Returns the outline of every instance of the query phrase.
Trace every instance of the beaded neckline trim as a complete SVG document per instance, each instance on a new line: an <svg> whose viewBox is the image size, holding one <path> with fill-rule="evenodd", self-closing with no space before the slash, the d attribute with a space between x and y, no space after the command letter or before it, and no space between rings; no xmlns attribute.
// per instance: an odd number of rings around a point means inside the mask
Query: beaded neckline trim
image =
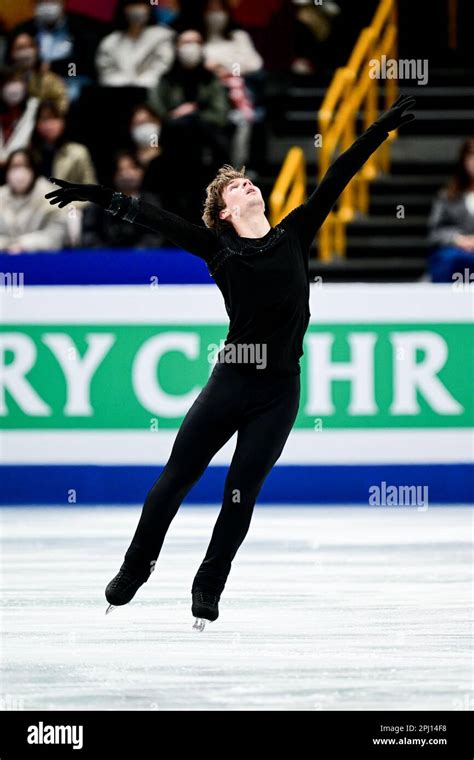
<svg viewBox="0 0 474 760"><path fill-rule="evenodd" d="M285 230L280 227L274 227L267 241L262 245L243 245L240 248L229 245L219 249L213 258L208 262L208 269L212 277L229 257L236 256L242 256L257 255L265 251L274 245L276 241L280 239L285 234Z"/></svg>

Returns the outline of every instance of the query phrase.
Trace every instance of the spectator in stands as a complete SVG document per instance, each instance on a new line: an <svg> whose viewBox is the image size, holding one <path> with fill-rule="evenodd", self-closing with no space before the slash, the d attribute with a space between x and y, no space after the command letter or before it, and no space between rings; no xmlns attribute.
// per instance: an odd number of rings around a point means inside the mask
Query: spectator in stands
<svg viewBox="0 0 474 760"><path fill-rule="evenodd" d="M27 33L34 37L38 45L41 60L64 79L70 101L78 99L83 85L92 82L95 76L94 59L97 45L104 32L105 26L84 16L65 12L65 0L36 0L33 18L15 27L11 34L11 40L21 33Z"/></svg>
<svg viewBox="0 0 474 760"><path fill-rule="evenodd" d="M263 118L264 112L262 107L263 77L263 60L255 48L249 33L236 27L231 18L231 8L229 0L207 0L204 7L203 19L204 35L204 54L206 68L215 74L227 90L232 109L228 117L235 126L235 131L232 139L231 156L231 163L238 166L248 162L253 123Z"/></svg>
<svg viewBox="0 0 474 760"><path fill-rule="evenodd" d="M144 0L125 0L121 13L120 29L111 33L103 39L98 48L96 58L96 65L100 84L106 86L137 86L149 88L157 85L161 77L171 66L174 56L174 31L160 24L154 24L149 3Z"/></svg>
<svg viewBox="0 0 474 760"><path fill-rule="evenodd" d="M10 56L11 64L20 71L24 72L28 83L28 92L30 96L43 100L54 101L63 113L67 112L68 104L68 98L65 84L61 77L49 70L40 62L38 46L33 36L27 33L19 33L12 41Z"/></svg>
<svg viewBox="0 0 474 760"><path fill-rule="evenodd" d="M203 38L197 30L186 30L178 36L176 50L176 59L170 71L163 77L158 86L150 91L149 102L162 120L162 146L166 154L173 157L175 186L168 189L177 204L173 209L176 213L193 214L193 221L199 221L202 188L220 166L229 160L229 137L227 133L229 106L227 95L218 78L204 67ZM185 175L189 179L184 183L177 179ZM178 181L182 188L177 187Z"/></svg>
<svg viewBox="0 0 474 760"><path fill-rule="evenodd" d="M28 146L34 126L35 117L38 106L38 98L28 97L28 87L24 73L13 69L4 69L0 74L0 170L2 170L9 155L15 150Z"/></svg>
<svg viewBox="0 0 474 760"><path fill-rule="evenodd" d="M157 87L150 90L150 103L161 118L176 125L188 124L190 135L198 130L209 135L217 128L226 126L229 107L226 94L218 79L204 67L203 37L197 30L186 30L179 35L176 48L176 59L172 68L163 78Z"/></svg>
<svg viewBox="0 0 474 760"><path fill-rule="evenodd" d="M45 101L39 105L31 141L31 146L40 170L40 173L47 177L54 176L60 176L71 182L96 183L96 172L88 149L85 145L72 141L68 137L66 120L64 114L53 101Z"/></svg>
<svg viewBox="0 0 474 760"><path fill-rule="evenodd" d="M144 103L134 107L131 114L130 123L130 135L133 148L133 154L145 171L142 186L143 191L158 195L162 200L167 209L176 213L182 209L182 202L186 195L179 176L176 171L177 158L169 150L163 149L162 140L162 123L156 112L148 104Z"/></svg>
<svg viewBox="0 0 474 760"><path fill-rule="evenodd" d="M144 103L138 105L133 108L130 121L130 136L136 151L136 155L141 164L146 168L149 164L161 154L160 138L161 132L161 120L153 109L148 105Z"/></svg>
<svg viewBox="0 0 474 760"><path fill-rule="evenodd" d="M160 234L132 225L125 221L117 221L102 208L94 204L90 204L85 210L83 218L82 245L86 247L137 248L153 248L160 247L163 243L163 238ZM148 202L159 205L158 195L143 191L143 182L145 171L134 155L130 152L122 151L116 156L114 169L113 184L114 189L134 198L139 196Z"/></svg>
<svg viewBox="0 0 474 760"><path fill-rule="evenodd" d="M429 242L435 249L427 262L433 282L452 282L455 274L469 278L474 271L474 137L469 137L462 146L455 173L445 188L440 191L433 205L429 221Z"/></svg>
<svg viewBox="0 0 474 760"><path fill-rule="evenodd" d="M0 215L0 251L12 254L44 250L44 251L61 250L67 237L67 214L64 210L52 207L44 197L45 193L52 187L45 178L38 175L38 168L30 151L26 150L16 150L10 154L6 166L6 184L0 187L0 207L3 211Z"/></svg>
<svg viewBox="0 0 474 760"><path fill-rule="evenodd" d="M242 76L254 73L262 69L263 65L263 60L255 47L249 34L235 25L232 20L231 13L231 8L229 0L207 0L204 10L203 20L204 32L204 56L207 67L211 69L223 70L227 73Z"/></svg>

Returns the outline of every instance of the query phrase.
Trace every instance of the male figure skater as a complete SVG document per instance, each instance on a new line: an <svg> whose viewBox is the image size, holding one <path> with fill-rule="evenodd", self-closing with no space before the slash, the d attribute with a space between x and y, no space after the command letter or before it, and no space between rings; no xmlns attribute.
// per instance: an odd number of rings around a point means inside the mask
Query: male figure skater
<svg viewBox="0 0 474 760"><path fill-rule="evenodd" d="M218 606L235 555L248 531L256 499L264 481L281 454L298 412L300 392L300 366L303 338L310 319L308 263L310 244L345 186L393 130L416 118L404 112L415 104L414 98L400 96L333 164L307 201L292 211L274 228L268 223L260 190L242 172L225 165L208 187L203 216L205 227L194 225L169 212L99 185L72 184L55 178L50 179L61 187L45 196L62 207L73 201L89 201L100 205L117 217L159 232L182 248L202 258L223 295L230 322L228 334L208 381L185 416L164 469L146 497L140 520L119 572L107 586L105 595L111 607L128 603L151 574L171 522L187 493L200 477L215 454L237 430L237 444L226 479L222 505L205 557L192 583L192 613L197 619L215 621L219 615Z"/></svg>

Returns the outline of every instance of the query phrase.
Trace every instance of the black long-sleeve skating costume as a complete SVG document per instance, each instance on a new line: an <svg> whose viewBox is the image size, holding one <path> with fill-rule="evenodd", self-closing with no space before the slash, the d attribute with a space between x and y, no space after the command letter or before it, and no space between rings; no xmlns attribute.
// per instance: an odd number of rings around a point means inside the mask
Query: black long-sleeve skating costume
<svg viewBox="0 0 474 760"><path fill-rule="evenodd" d="M230 323L225 346L261 345L266 347L265 363L228 363L227 358L216 363L210 378L183 420L166 466L147 496L138 526L124 560L130 567L143 568L158 557L166 532L183 499L216 453L234 433L238 432L237 444L225 483L222 507L205 557L194 580L192 590L204 590L220 597L236 553L248 530L255 502L266 477L281 454L297 415L300 393L299 359L303 353L303 338L310 319L308 264L309 250L316 233L346 185L389 134L377 123L367 129L332 165L319 185L304 204L295 209L263 237L254 240L240 237L230 228L221 234L187 222L171 213L136 199L114 194L109 209L111 213L129 221L160 232L179 246L202 258L223 295Z"/></svg>

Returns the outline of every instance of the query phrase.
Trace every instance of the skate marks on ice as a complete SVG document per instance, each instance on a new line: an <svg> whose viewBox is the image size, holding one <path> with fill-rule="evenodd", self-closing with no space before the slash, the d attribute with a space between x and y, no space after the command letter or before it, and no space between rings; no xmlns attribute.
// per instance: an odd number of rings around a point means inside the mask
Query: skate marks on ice
<svg viewBox="0 0 474 760"><path fill-rule="evenodd" d="M257 508L246 540L238 554L220 604L220 617L199 636L192 627L190 590L193 578L205 552L219 508L182 507L171 527L155 571L130 604L104 616L104 588L119 566L140 512L139 508L7 509L2 512L3 613L2 618L2 709L210 709L276 710L375 709L472 709L470 660L471 512L466 508L431 508L424 513L407 507L377 508Z"/></svg>

